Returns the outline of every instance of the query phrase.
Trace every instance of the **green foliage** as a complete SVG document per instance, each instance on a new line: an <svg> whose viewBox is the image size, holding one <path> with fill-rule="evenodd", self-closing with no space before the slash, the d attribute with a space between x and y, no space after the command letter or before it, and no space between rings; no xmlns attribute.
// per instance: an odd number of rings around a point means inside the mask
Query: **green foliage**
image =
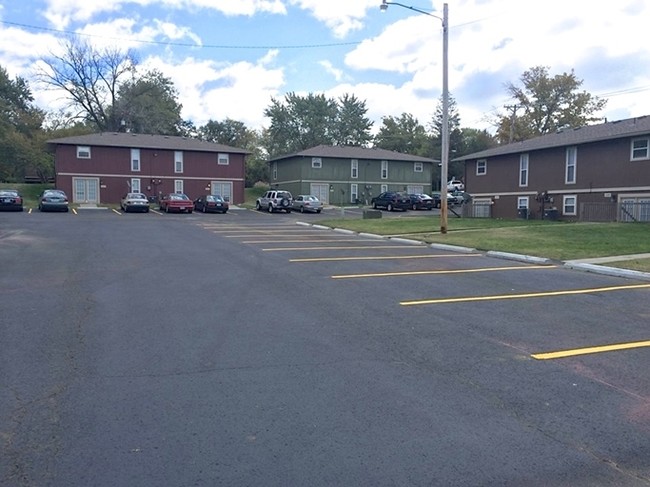
<svg viewBox="0 0 650 487"><path fill-rule="evenodd" d="M578 91L584 81L578 79L573 71L550 77L548 67L536 66L523 73L520 79L521 85L508 84L507 90L514 103L505 107L510 112L503 115L499 115L497 137L500 143L506 143L524 140L556 131L568 127L576 128L601 119L594 114L603 109L606 102L584 91Z"/></svg>
<svg viewBox="0 0 650 487"><path fill-rule="evenodd" d="M431 150L431 140L424 126L420 124L418 120L409 113L403 113L398 119L392 116L382 117L382 125L374 140L375 147L398 152L426 157L432 157Z"/></svg>
<svg viewBox="0 0 650 487"><path fill-rule="evenodd" d="M164 76L158 70L152 70L137 78L133 78L120 86L115 104L111 109L110 119L119 120L120 128L143 134L180 135L182 130L181 105L177 100L178 93L170 79Z"/></svg>
<svg viewBox="0 0 650 487"><path fill-rule="evenodd" d="M288 93L283 100L272 98L271 105L265 109L264 115L272 120L266 134L266 149L271 157L296 152L320 145L350 145L365 146L371 139L369 131L372 124L365 116L367 110L364 103L353 96L345 95L338 100L311 93L304 97L293 93Z"/></svg>

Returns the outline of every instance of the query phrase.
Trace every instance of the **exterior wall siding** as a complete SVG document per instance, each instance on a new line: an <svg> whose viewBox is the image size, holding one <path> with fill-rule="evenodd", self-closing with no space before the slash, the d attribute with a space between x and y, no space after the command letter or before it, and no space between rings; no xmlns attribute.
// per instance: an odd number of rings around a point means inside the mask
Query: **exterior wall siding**
<svg viewBox="0 0 650 487"><path fill-rule="evenodd" d="M569 146L545 149L528 152L529 162L528 186L524 187L519 186L519 166L520 154L508 154L479 160L487 160L487 171L485 175L476 175L477 158L466 161L466 190L476 198L489 198L493 199L492 216L499 218L515 218L519 216L517 202L519 197L529 197L529 218L541 218L548 207L556 207L562 219L577 219L578 215L563 214L563 201L566 196L576 196L576 208L585 203L607 203L618 200L625 195L650 195L650 160L630 161L631 137L607 140L576 145L575 183L566 183L566 151ZM543 204L536 200L537 195L546 192L551 200Z"/></svg>
<svg viewBox="0 0 650 487"><path fill-rule="evenodd" d="M203 194L211 193L211 181L232 182L232 202L236 204L244 201L245 163L243 154L229 154L229 165L217 165L217 152L183 151L183 173L175 173L174 150L140 149L140 171L131 171L131 147L110 147L92 146L90 159L78 159L75 146L58 144L56 148L55 155L56 185L73 198L73 178L100 178L99 199L101 203L114 204L119 203L120 199L130 188L129 184L133 178L140 179L141 191L149 197L175 191L175 180L182 180L185 193L193 199Z"/></svg>

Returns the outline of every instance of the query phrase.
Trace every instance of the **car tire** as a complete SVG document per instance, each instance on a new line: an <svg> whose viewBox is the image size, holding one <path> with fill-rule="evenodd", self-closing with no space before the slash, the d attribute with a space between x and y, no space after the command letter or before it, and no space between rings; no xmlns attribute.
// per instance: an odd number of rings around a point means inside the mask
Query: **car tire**
<svg viewBox="0 0 650 487"><path fill-rule="evenodd" d="M412 210L415 210L413 211L417 210L417 205L415 204L412 205Z"/></svg>
<svg viewBox="0 0 650 487"><path fill-rule="evenodd" d="M273 206L270 202L269 205L267 209L267 210L269 213L273 213Z"/></svg>
<svg viewBox="0 0 650 487"><path fill-rule="evenodd" d="M373 203L373 209L377 210L378 208L378 207L376 203L377 202Z"/></svg>
<svg viewBox="0 0 650 487"><path fill-rule="evenodd" d="M304 206L300 206L300 212L303 213L304 213L305 209L304 211Z"/></svg>
<svg viewBox="0 0 650 487"><path fill-rule="evenodd" d="M318 215L319 214L321 213L321 209L319 209L316 211Z"/></svg>
<svg viewBox="0 0 650 487"><path fill-rule="evenodd" d="M386 209L388 210L386 211L392 212L394 209L392 204L390 203L388 203Z"/></svg>
<svg viewBox="0 0 650 487"><path fill-rule="evenodd" d="M206 208L205 204L202 208L202 212L205 213L206 213Z"/></svg>

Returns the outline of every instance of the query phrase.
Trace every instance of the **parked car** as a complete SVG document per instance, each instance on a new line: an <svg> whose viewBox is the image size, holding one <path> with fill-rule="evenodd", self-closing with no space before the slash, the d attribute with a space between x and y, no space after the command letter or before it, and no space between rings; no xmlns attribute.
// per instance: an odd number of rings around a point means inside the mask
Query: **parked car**
<svg viewBox="0 0 650 487"><path fill-rule="evenodd" d="M127 193L121 200L120 204L121 208L125 213L131 211L149 212L150 207L149 202L145 194L139 193Z"/></svg>
<svg viewBox="0 0 650 487"><path fill-rule="evenodd" d="M460 205L471 201L472 197L470 194L464 191L454 191L449 194L454 198L454 202L456 205Z"/></svg>
<svg viewBox="0 0 650 487"><path fill-rule="evenodd" d="M323 204L316 196L312 195L298 195L293 201L292 208L302 213L307 212L312 212L321 213L323 208Z"/></svg>
<svg viewBox="0 0 650 487"><path fill-rule="evenodd" d="M448 191L463 191L465 188L464 184L461 180L453 178L449 182L447 186Z"/></svg>
<svg viewBox="0 0 650 487"><path fill-rule="evenodd" d="M411 205L411 210L431 210L434 206L434 201L432 197L426 194L409 194Z"/></svg>
<svg viewBox="0 0 650 487"><path fill-rule="evenodd" d="M219 195L204 195L194 200L194 208L196 211L200 211L204 213L211 212L226 213L229 208L229 203L223 198Z"/></svg>
<svg viewBox="0 0 650 487"><path fill-rule="evenodd" d="M67 195L64 191L56 189L49 189L43 191L39 198L38 207L39 211L60 211L69 212L69 204Z"/></svg>
<svg viewBox="0 0 650 487"><path fill-rule="evenodd" d="M162 196L162 197L159 201L159 209L168 213L172 211L192 213L194 208L194 204L187 195L180 193L170 193Z"/></svg>
<svg viewBox="0 0 650 487"><path fill-rule="evenodd" d="M434 205L435 208L440 208L441 206L441 193L439 192L433 192L431 195ZM451 192L447 192L447 204L448 206L452 206L456 204L456 199L452 193Z"/></svg>
<svg viewBox="0 0 650 487"><path fill-rule="evenodd" d="M388 211L393 211L397 209L404 211L408 210L411 206L411 202L409 194L397 192L389 191L381 193L376 197L372 198L371 204L374 209L384 208Z"/></svg>
<svg viewBox="0 0 650 487"><path fill-rule="evenodd" d="M19 211L23 211L23 200L21 196L17 190L9 189L0 189L0 210Z"/></svg>
<svg viewBox="0 0 650 487"><path fill-rule="evenodd" d="M266 192L264 195L256 200L256 209L259 211L265 210L271 213L277 210L283 210L289 213L292 211L292 206L293 198L290 192L281 190L272 190Z"/></svg>

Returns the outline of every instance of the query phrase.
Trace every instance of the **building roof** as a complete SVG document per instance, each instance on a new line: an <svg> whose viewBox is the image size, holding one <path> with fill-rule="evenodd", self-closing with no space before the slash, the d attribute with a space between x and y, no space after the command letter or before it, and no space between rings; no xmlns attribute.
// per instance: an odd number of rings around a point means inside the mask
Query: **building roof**
<svg viewBox="0 0 650 487"><path fill-rule="evenodd" d="M68 137L48 140L48 144L55 145L79 145L113 147L121 147L166 150L178 150L204 152L250 154L249 151L242 149L186 137L129 133L104 132L100 133Z"/></svg>
<svg viewBox="0 0 650 487"><path fill-rule="evenodd" d="M315 147L291 154L281 156L271 159L271 162L298 157L311 157L334 158L357 159L385 160L415 162L427 162L431 163L438 162L433 159L376 148L368 148L353 146L336 146L320 145Z"/></svg>
<svg viewBox="0 0 650 487"><path fill-rule="evenodd" d="M577 145L591 142L615 139L619 138L646 135L650 133L650 116L644 116L575 128L567 128L554 133L519 142L515 142L456 158L454 160L461 161L471 159L484 158L496 156L551 148Z"/></svg>

